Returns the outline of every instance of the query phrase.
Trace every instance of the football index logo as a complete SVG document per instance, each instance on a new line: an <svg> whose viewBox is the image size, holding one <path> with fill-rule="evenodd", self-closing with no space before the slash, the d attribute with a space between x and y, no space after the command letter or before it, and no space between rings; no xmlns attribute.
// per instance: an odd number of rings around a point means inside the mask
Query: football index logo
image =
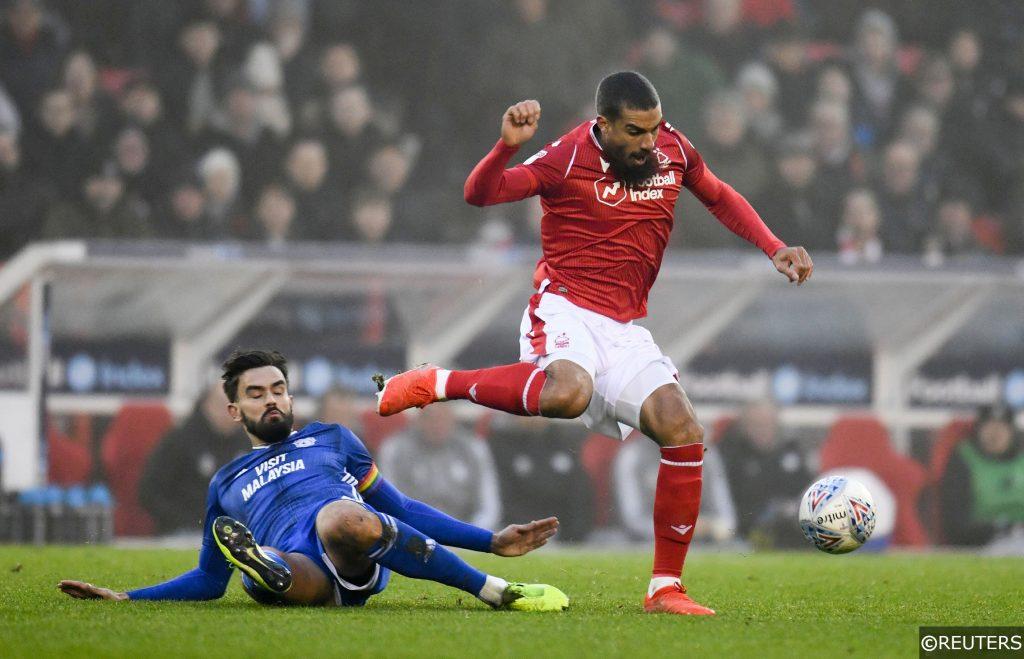
<svg viewBox="0 0 1024 659"><path fill-rule="evenodd" d="M603 177L594 182L595 191L598 201L606 205L613 207L617 206L626 198L627 194L626 188L621 181L606 181L607 177Z"/></svg>

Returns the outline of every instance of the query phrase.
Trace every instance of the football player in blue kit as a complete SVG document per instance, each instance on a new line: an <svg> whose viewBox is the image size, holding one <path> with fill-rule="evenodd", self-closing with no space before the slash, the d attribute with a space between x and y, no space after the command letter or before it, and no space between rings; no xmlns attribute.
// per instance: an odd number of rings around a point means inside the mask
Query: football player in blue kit
<svg viewBox="0 0 1024 659"><path fill-rule="evenodd" d="M221 468L211 480L198 567L167 582L123 593L73 580L60 581L58 588L74 598L120 600L210 600L224 595L234 566L242 572L244 590L261 603L359 606L386 587L392 570L409 577L436 581L466 591L493 607L521 610L563 610L569 598L550 585L511 583L475 569L446 547L456 547L505 556L521 556L545 544L558 530L556 517L510 526L496 533L459 521L419 501L407 498L381 476L362 442L345 427L314 422L295 432L285 357L274 351L235 351L224 364L223 381L231 417L243 426L254 448Z"/></svg>

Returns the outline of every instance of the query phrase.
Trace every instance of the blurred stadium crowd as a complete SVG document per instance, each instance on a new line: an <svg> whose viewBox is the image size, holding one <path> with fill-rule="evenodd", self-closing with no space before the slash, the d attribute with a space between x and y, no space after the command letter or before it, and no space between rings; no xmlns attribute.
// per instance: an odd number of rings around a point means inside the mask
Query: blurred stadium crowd
<svg viewBox="0 0 1024 659"><path fill-rule="evenodd" d="M525 243L536 241L537 207L531 203L491 211L484 220L460 199L463 178L496 138L499 114L511 101L537 97L544 108L542 135L549 140L592 114L592 93L598 79L611 70L631 67L646 74L660 90L666 117L690 136L712 168L752 201L780 237L815 250L838 250L848 262L874 262L884 253L919 253L937 265L950 255L1024 253L1024 6L1012 0L889 2L770 0L443 0L432 2L333 0L5 0L0 33L0 260L32 240L80 237L263 241L271 245L300 240ZM693 203L683 205L673 244L689 248L738 245Z"/></svg>
<svg viewBox="0 0 1024 659"><path fill-rule="evenodd" d="M748 197L780 238L816 251L838 251L846 263L871 263L885 254L913 254L936 266L957 255L1024 254L1024 4L1011 0L903 2L835 0L184 0L0 0L0 262L34 239L109 238L260 241L271 247L298 241L477 243L494 249L538 242L539 205L531 201L479 211L462 202L464 176L497 139L500 113L513 101L536 97L543 105L542 139L550 140L593 115L592 92L605 73L629 67L647 75L660 91L666 118L690 137L714 171ZM776 547L803 542L793 520L793 502L812 477L836 466L858 465L878 478L894 512L889 539L900 545L1009 543L1024 548L1024 447L1004 410L979 410L978 421L954 420L905 456L894 450L887 430L874 418L842 419L810 436L794 436L779 424L775 406L763 401L709 427L704 504L698 532L706 539ZM486 527L557 513L566 541L608 533L645 540L658 457L654 444L639 436L621 444L572 424L486 415L470 426L445 406L381 421L355 393L335 390L320 400L319 418L348 425L366 440L388 478L409 493ZM246 445L214 386L177 427L164 405L130 402L112 418L82 413L68 416L48 428L49 481L55 488L109 483L118 534L196 532L210 475ZM690 249L742 246L684 194L672 245Z"/></svg>
<svg viewBox="0 0 1024 659"><path fill-rule="evenodd" d="M755 401L707 426L704 487L696 533L703 545L755 549L803 547L804 541L795 523L797 504L806 486L821 474L841 473L866 483L880 514L873 547L948 545L983 548L993 554L1024 553L1024 444L1007 407L981 407L974 418L956 418L928 438L926 454L909 456L897 452L887 429L871 416L840 417L831 427L802 434L780 423L778 407L768 401ZM470 420L460 417L456 404L430 406L421 411L387 418L378 417L365 394L335 387L320 399L314 417L351 428L365 442L385 477L405 493L488 529L557 514L562 542L625 543L650 540L654 533L649 521L660 455L654 443L636 432L624 442L589 432L578 423L491 413ZM56 494L33 493L32 501L63 502L59 487L71 493L106 482L114 498L113 529L120 536L198 534L209 480L220 466L247 450L242 430L222 412L227 401L218 382L202 394L191 413L175 425L163 405L148 403L127 404L111 419L76 414L65 424L51 424L48 434L49 488ZM59 526L41 537L50 541L81 542L60 534ZM29 535L32 527L14 521L6 528ZM8 537L0 539L32 541L32 535Z"/></svg>

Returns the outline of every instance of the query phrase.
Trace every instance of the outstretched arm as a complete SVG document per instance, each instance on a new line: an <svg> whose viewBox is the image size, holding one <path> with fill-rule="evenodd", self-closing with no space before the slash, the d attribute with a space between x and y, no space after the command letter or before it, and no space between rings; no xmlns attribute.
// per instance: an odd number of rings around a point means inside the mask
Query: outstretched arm
<svg viewBox="0 0 1024 659"><path fill-rule="evenodd" d="M363 494L366 501L376 509L399 519L444 545L507 556L519 556L542 546L556 533L559 525L557 518L552 517L523 524L513 524L496 533L456 519L420 501L407 497L382 477L378 477L372 488Z"/></svg>
<svg viewBox="0 0 1024 659"><path fill-rule="evenodd" d="M58 588L67 595L79 599L103 599L115 601L131 600L205 600L216 599L223 596L231 576L230 568L214 541L212 533L212 520L223 513L216 501L216 496L212 487L207 504L207 513L204 523L204 534L197 567L168 581L152 586L126 592L119 592L74 580L63 580L58 583Z"/></svg>
<svg viewBox="0 0 1024 659"><path fill-rule="evenodd" d="M735 234L760 248L773 262L777 270L799 285L808 279L813 271L813 263L804 247L787 247L783 241L776 237L745 198L729 185L716 177L701 160L697 173L687 172L688 188L722 224Z"/></svg>

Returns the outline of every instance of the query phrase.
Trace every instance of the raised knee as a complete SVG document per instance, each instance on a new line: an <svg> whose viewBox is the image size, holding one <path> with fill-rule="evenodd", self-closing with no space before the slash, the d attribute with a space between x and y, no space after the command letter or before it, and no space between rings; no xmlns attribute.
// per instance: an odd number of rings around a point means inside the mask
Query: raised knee
<svg viewBox="0 0 1024 659"><path fill-rule="evenodd" d="M317 516L316 524L318 533L323 542L336 547L364 551L369 548L381 538L382 526L378 517L365 507L353 501L342 500L333 502L322 508Z"/></svg>
<svg viewBox="0 0 1024 659"><path fill-rule="evenodd" d="M560 418L576 418L583 414L589 405L593 390L593 384L589 374L583 368L560 374L554 379L549 379L542 392L541 401L541 411L544 416Z"/></svg>
<svg viewBox="0 0 1024 659"><path fill-rule="evenodd" d="M673 425L667 432L663 433L659 443L663 446L681 446L698 443L703 443L704 433L704 429L702 425L694 419L688 419L679 423Z"/></svg>

